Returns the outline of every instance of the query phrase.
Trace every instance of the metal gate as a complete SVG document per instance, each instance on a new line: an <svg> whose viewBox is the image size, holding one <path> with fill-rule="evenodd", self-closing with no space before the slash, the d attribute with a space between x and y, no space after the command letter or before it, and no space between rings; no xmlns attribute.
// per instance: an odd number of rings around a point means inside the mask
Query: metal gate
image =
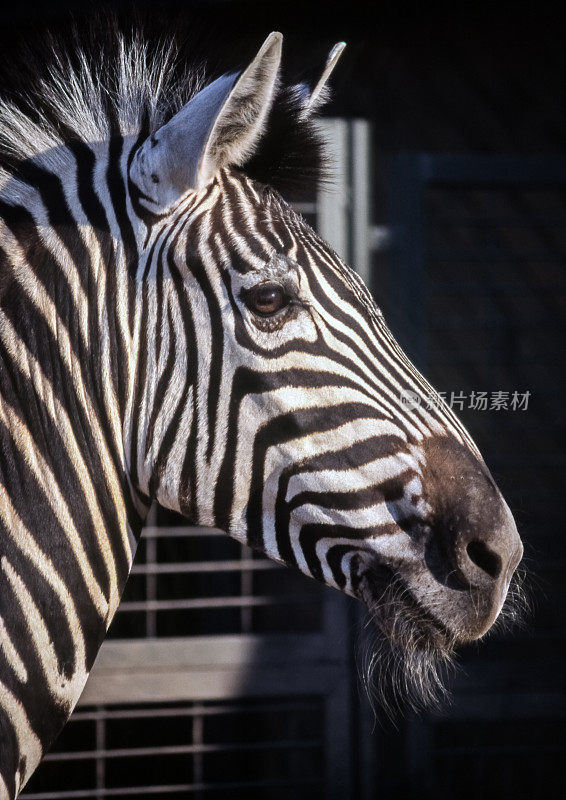
<svg viewBox="0 0 566 800"><path fill-rule="evenodd" d="M350 749L356 722L353 698L352 637L354 602L266 559L215 530L187 527L181 518L157 509L145 530L122 603L74 715L52 752L48 754L22 796L28 799L187 796L203 798L295 798L321 796L343 800L351 796L355 779ZM361 121L328 120L324 127L334 159L334 188L298 207L342 255L351 259L368 278L368 124Z"/></svg>

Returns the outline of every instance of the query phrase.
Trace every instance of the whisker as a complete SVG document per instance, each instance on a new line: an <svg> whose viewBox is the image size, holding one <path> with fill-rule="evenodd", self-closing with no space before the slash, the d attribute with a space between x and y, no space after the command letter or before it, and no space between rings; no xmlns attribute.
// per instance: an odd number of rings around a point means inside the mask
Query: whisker
<svg viewBox="0 0 566 800"><path fill-rule="evenodd" d="M411 593L398 577L394 577L377 598L368 601L368 615L360 627L356 652L356 661L361 683L368 697L376 721L383 715L393 722L402 710L408 707L413 709L438 708L447 698L446 683L453 660L453 643L448 636L431 636L431 623L426 614L417 607L411 605Z"/></svg>

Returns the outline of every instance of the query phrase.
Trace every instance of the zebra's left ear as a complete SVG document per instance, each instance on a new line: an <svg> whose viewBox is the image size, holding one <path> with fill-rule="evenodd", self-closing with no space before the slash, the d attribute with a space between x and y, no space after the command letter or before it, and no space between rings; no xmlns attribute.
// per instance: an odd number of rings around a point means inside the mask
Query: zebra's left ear
<svg viewBox="0 0 566 800"><path fill-rule="evenodd" d="M346 46L346 42L338 42L332 49L329 54L323 71L318 81L312 90L305 89L304 94L305 96L303 110L301 116L305 119L316 113L321 106L329 99L329 90L327 86L328 81L343 51Z"/></svg>
<svg viewBox="0 0 566 800"><path fill-rule="evenodd" d="M199 92L169 121L147 139L137 151L131 163L129 176L139 193L139 200L149 209L157 213L165 211L190 190L203 188L224 166L240 166L250 157L261 137L277 88L282 46L282 34L273 31L267 38L255 58L242 74L231 73L222 76Z"/></svg>

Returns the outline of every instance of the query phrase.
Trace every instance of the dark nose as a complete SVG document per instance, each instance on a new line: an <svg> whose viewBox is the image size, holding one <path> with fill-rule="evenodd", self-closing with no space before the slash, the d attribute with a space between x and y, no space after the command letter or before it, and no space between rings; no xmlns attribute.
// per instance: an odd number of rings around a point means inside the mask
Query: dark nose
<svg viewBox="0 0 566 800"><path fill-rule="evenodd" d="M431 545L438 555L437 565L444 574L446 582L455 588L488 590L495 602L498 595L506 592L509 581L522 556L523 548L512 516L485 464L469 449L454 440L447 438L431 442L427 449L424 485L427 489L428 501L433 513Z"/></svg>
<svg viewBox="0 0 566 800"><path fill-rule="evenodd" d="M474 573L479 570L478 576L482 579L486 576L491 579L496 580L502 573L504 564L501 557L494 546L487 543L480 539L473 539L466 544L462 542L458 544L460 551L459 556L460 568L465 577L472 583L476 581Z"/></svg>
<svg viewBox="0 0 566 800"><path fill-rule="evenodd" d="M443 532L444 544L443 549L452 578L466 588L495 589L500 585L502 590L506 590L512 575L522 558L523 548L513 519L502 498L498 497L492 518L481 513L481 521L477 515L472 515L466 520L460 519L457 525L452 524Z"/></svg>

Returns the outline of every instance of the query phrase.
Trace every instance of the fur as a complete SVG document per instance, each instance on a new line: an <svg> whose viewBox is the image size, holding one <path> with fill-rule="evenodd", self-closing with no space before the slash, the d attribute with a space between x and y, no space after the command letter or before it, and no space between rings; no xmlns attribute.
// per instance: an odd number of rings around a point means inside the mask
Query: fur
<svg viewBox="0 0 566 800"><path fill-rule="evenodd" d="M387 583L380 597L367 600L368 610L367 618L358 635L357 658L358 672L376 717L383 715L391 720L408 707L415 711L440 709L449 700L449 684L454 672L456 643L453 637L432 632L426 614L411 603L406 603L407 589L398 578ZM502 611L491 631L503 631L522 627L531 610L531 605L525 586L524 570L518 570L513 576Z"/></svg>
<svg viewBox="0 0 566 800"><path fill-rule="evenodd" d="M28 45L10 65L11 80L2 79L3 86L12 84L18 88L2 90L0 101L0 166L5 180L18 161L34 158L73 139L88 143L106 140L115 133L124 136L154 132L174 115L199 91L219 74L237 66L225 63L220 71L218 65L222 58L202 55L202 44L173 31L157 34L140 21L129 27L120 24L115 16L105 16L81 26L74 24L69 29L50 33L34 44ZM313 118L304 118L304 95L297 86L281 85L278 89L267 121L265 134L254 151L241 160L240 167L253 179L271 186L284 195L301 196L326 177L322 140Z"/></svg>

